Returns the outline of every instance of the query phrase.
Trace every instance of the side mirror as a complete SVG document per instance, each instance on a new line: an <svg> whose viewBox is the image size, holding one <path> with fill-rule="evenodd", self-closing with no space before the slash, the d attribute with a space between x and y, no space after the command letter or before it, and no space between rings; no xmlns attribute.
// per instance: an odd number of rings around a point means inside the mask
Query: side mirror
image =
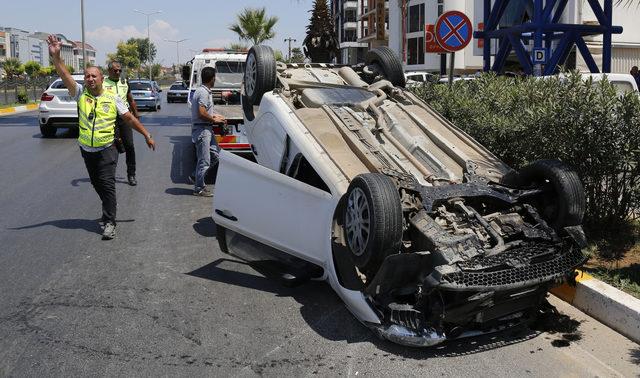
<svg viewBox="0 0 640 378"><path fill-rule="evenodd" d="M190 81L191 71L191 66L189 65L183 65L182 68L182 78L185 82L189 82Z"/></svg>

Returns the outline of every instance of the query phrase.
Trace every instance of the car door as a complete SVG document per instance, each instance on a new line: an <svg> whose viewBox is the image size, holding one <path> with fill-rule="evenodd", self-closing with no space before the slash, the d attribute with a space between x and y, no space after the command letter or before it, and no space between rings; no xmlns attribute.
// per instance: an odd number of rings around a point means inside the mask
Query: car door
<svg viewBox="0 0 640 378"><path fill-rule="evenodd" d="M223 150L220 154L220 161L213 202L213 220L219 225L264 244L322 266L330 257L330 229L336 202L330 193Z"/></svg>

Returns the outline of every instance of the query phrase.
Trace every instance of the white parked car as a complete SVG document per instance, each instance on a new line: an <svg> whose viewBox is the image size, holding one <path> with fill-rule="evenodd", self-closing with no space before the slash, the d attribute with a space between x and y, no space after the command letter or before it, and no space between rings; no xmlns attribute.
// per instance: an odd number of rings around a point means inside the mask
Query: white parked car
<svg viewBox="0 0 640 378"><path fill-rule="evenodd" d="M58 128L68 128L74 130L78 130L78 123L77 104L71 97L67 89L61 79L55 79L42 95L40 100L38 117L41 133L43 137L54 137ZM71 76L77 83L84 84L84 74L75 74Z"/></svg>
<svg viewBox="0 0 640 378"><path fill-rule="evenodd" d="M583 79L587 81L590 77L593 82L598 82L604 80L605 76L610 83L614 85L618 94L623 94L626 92L638 92L638 87L636 82L632 75L628 74L608 73L582 73Z"/></svg>
<svg viewBox="0 0 640 378"><path fill-rule="evenodd" d="M256 256L263 253L291 264L294 275L306 272L310 278L326 280L357 319L384 339L410 346L431 346L443 341L509 327L534 316L543 308L549 288L574 279L574 269L585 261L580 247L586 245L581 226L585 205L584 191L576 173L561 162L549 160L535 162L516 173L485 148L402 87L406 83L400 61L388 47L369 50L365 64L351 67L326 64L276 64L271 48L255 45L248 53L242 101L247 135L254 148L256 163L222 150L213 203L213 214L221 250L240 256Z"/></svg>

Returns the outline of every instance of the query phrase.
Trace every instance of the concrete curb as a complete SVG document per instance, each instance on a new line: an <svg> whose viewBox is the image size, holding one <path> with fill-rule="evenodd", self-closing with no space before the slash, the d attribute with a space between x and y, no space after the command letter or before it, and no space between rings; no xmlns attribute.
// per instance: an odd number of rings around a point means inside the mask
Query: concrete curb
<svg viewBox="0 0 640 378"><path fill-rule="evenodd" d="M640 344L640 300L609 285L581 271L577 271L576 286L564 285L552 289L551 293L570 304L634 341Z"/></svg>
<svg viewBox="0 0 640 378"><path fill-rule="evenodd" d="M0 116L13 114L36 110L38 109L38 104L29 104L27 105L4 108L0 108Z"/></svg>

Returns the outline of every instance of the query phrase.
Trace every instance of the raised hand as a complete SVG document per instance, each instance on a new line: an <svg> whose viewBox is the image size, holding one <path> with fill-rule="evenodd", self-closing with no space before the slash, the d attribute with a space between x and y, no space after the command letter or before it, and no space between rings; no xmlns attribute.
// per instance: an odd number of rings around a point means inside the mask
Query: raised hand
<svg viewBox="0 0 640 378"><path fill-rule="evenodd" d="M54 57L59 57L60 55L61 47L61 43L55 35L49 35L47 39L49 54Z"/></svg>

